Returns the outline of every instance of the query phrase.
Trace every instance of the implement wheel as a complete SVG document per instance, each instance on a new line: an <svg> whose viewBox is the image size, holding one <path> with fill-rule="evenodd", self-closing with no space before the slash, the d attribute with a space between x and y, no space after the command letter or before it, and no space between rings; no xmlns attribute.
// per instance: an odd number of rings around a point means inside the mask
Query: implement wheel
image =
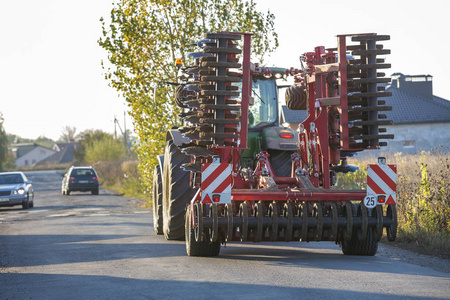
<svg viewBox="0 0 450 300"><path fill-rule="evenodd" d="M308 241L308 218L309 212L308 203L306 202L302 202L301 207L301 216L302 222L301 233L300 238L301 236L301 241Z"/></svg>
<svg viewBox="0 0 450 300"><path fill-rule="evenodd" d="M163 182L162 184L163 188L163 231L164 235L167 240L180 240L184 239L185 230L184 227L185 224L184 217L186 205L191 201L196 191L190 186L190 173L180 168L182 164L190 162L190 156L183 154L177 146L171 141L167 141L166 146L164 159Z"/></svg>
<svg viewBox="0 0 450 300"><path fill-rule="evenodd" d="M162 204L162 178L161 169L159 165L157 165L154 170L153 179L153 191L152 195L153 217L153 226L156 234L160 235L163 234L163 227Z"/></svg>
<svg viewBox="0 0 450 300"><path fill-rule="evenodd" d="M254 234L255 242L261 242L262 238L263 240L264 233L263 226L263 222L264 212L262 203L259 200L254 206L254 217L256 217L257 221L257 227L255 232L254 230Z"/></svg>
<svg viewBox="0 0 450 300"><path fill-rule="evenodd" d="M330 235L329 237L330 241L336 241L338 233L338 215L337 204L334 202L332 202L330 206L330 216L332 220L332 226L330 231Z"/></svg>
<svg viewBox="0 0 450 300"><path fill-rule="evenodd" d="M368 224L368 210L366 206L362 203L360 203L358 209L358 215L361 219L362 224L361 225L361 230L358 230L358 238L363 241L366 240L367 236L367 233L369 229Z"/></svg>
<svg viewBox="0 0 450 300"><path fill-rule="evenodd" d="M356 232L352 235L352 239L350 241L346 241L345 239L341 242L342 252L346 255L374 256L376 254L378 247L378 243L374 237L374 230L371 229L367 231L366 240L361 240L357 237L361 233ZM361 232L361 229L356 230Z"/></svg>
<svg viewBox="0 0 450 300"><path fill-rule="evenodd" d="M186 249L188 256L201 256L206 257L211 256L215 256L219 255L220 251L220 242L218 241L214 242L210 242L209 236L208 232L204 232L208 237L201 242L197 242L195 238L194 230L193 225L193 218L191 210L189 206L186 212L185 225Z"/></svg>
<svg viewBox="0 0 450 300"><path fill-rule="evenodd" d="M386 215L387 218L392 220L392 225L391 225L386 228L387 238L390 241L395 241L397 232L397 228L398 224L397 219L397 212L396 205L390 205L392 204L388 205Z"/></svg>
<svg viewBox="0 0 450 300"><path fill-rule="evenodd" d="M314 233L314 237L315 241L320 241L322 240L323 232L323 207L321 203L315 203L314 206L314 215L316 218L317 222L316 229Z"/></svg>
<svg viewBox="0 0 450 300"><path fill-rule="evenodd" d="M278 205L274 200L269 206L269 217L272 218L272 225L270 231L270 240L273 242L278 240L278 235L279 231L278 226Z"/></svg>
<svg viewBox="0 0 450 300"><path fill-rule="evenodd" d="M227 233L226 237L226 241L232 241L234 238L235 232L233 222L233 218L234 214L233 210L233 205L232 203L228 203L225 207L225 215L227 218L227 228L226 233Z"/></svg>
<svg viewBox="0 0 450 300"><path fill-rule="evenodd" d="M383 233L383 209L381 205L377 205L375 209L376 210L372 210L372 214L375 215L375 216L377 220L377 224L375 228L374 227L374 232L375 236L374 237L377 242L378 242L381 240Z"/></svg>
<svg viewBox="0 0 450 300"><path fill-rule="evenodd" d="M352 239L353 225L353 214L352 203L349 201L348 200L345 204L345 216L347 220L347 225L345 229L344 228L343 236L345 241L349 241Z"/></svg>
<svg viewBox="0 0 450 300"><path fill-rule="evenodd" d="M294 210L292 205L291 202L287 202L284 206L284 212L283 214L284 216L287 220L287 224L285 228L284 229L284 233L285 241L288 242L292 240L293 234L293 222Z"/></svg>
<svg viewBox="0 0 450 300"><path fill-rule="evenodd" d="M248 241L248 220L249 214L248 210L248 205L246 201L244 201L244 202L240 204L239 216L242 217L242 226L239 227L239 232L241 241Z"/></svg>

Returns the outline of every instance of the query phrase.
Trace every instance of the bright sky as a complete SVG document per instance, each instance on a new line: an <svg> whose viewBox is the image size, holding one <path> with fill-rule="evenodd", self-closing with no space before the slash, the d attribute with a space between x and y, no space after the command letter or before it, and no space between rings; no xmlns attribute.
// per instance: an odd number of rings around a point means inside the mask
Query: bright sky
<svg viewBox="0 0 450 300"><path fill-rule="evenodd" d="M76 127L78 133L87 129L100 129L113 133L115 115L123 126L124 112L127 108L123 99L117 97L117 92L108 86L102 75L100 60L106 58L106 53L96 43L101 34L100 17L108 17L112 6L112 0L80 0L76 1L60 0L23 0L19 1L3 1L0 7L0 28L2 41L0 49L0 110L5 120L4 126L7 132L26 138L36 138L42 135L57 140L64 126ZM300 54L313 50L315 46L335 47L337 34L374 32L391 35L391 40L384 45L393 52L386 58L393 66L388 74L399 72L410 75L429 74L433 76L433 90L435 95L450 100L450 91L446 86L450 81L448 50L450 46L450 34L444 29L448 27L448 2L441 0L420 1L416 0L339 1L325 0L306 1L302 0L256 0L260 11L272 10L276 17L275 24L279 37L280 47L268 60L268 64L283 67L299 67L298 58ZM132 128L131 119L127 116L127 128Z"/></svg>

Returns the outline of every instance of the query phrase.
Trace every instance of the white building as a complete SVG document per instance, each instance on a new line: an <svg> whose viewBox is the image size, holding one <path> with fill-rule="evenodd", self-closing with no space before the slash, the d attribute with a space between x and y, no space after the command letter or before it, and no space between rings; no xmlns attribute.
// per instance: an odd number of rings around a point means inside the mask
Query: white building
<svg viewBox="0 0 450 300"><path fill-rule="evenodd" d="M39 162L56 153L57 152L53 150L33 143L29 143L25 144L16 144L11 146L11 151L15 157L15 162L17 166L26 166L33 165Z"/></svg>

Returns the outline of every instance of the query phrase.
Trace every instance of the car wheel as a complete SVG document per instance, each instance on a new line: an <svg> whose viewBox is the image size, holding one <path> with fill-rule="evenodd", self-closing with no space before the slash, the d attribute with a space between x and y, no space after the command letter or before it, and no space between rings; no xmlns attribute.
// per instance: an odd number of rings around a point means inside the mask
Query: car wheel
<svg viewBox="0 0 450 300"><path fill-rule="evenodd" d="M68 195L70 195L70 191L71 192L68 188L66 191L67 196Z"/></svg>
<svg viewBox="0 0 450 300"><path fill-rule="evenodd" d="M29 197L28 195L26 201L22 203L22 207L23 209L27 209L30 208Z"/></svg>
<svg viewBox="0 0 450 300"><path fill-rule="evenodd" d="M93 195L98 195L99 193L99 189L95 189L97 190L92 190L91 193Z"/></svg>

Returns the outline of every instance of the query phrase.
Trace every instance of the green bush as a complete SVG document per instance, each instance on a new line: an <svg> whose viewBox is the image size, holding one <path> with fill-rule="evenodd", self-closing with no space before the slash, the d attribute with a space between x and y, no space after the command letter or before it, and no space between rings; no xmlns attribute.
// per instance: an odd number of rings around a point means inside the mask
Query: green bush
<svg viewBox="0 0 450 300"><path fill-rule="evenodd" d="M117 160L121 159L126 152L126 150L122 142L110 136L105 136L101 139L87 145L85 151L85 155L84 160L89 163L94 163L100 161L106 161Z"/></svg>

